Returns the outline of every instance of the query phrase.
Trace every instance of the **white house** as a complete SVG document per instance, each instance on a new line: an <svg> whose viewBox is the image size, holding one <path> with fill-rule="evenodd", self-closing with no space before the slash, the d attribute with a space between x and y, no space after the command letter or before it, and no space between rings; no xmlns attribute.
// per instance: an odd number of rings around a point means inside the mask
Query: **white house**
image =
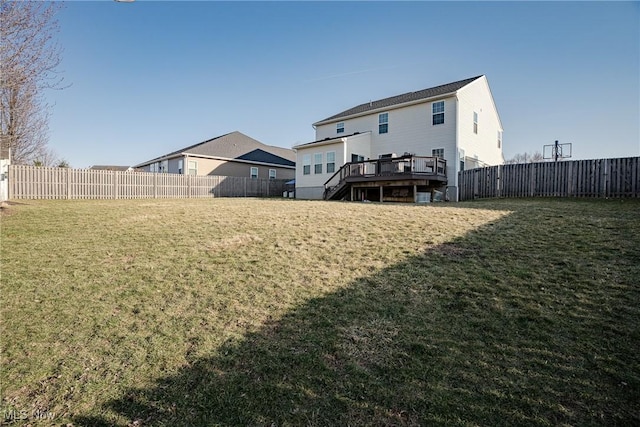
<svg viewBox="0 0 640 427"><path fill-rule="evenodd" d="M486 77L483 75L434 87L362 104L312 124L316 131L315 141L293 147L296 152L296 198L392 201L417 201L422 193L433 193L435 189L444 192L450 200L457 200L457 175L460 170L503 163L502 140L503 129Z"/></svg>

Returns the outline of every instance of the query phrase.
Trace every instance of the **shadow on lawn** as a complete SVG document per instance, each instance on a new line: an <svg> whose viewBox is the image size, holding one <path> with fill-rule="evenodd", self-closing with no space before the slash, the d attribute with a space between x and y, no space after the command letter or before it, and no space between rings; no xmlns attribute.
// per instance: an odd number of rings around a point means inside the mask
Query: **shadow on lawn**
<svg viewBox="0 0 640 427"><path fill-rule="evenodd" d="M581 268L599 268L569 255L560 262L553 248L533 255L530 249L545 245L550 233L561 233L563 226L553 212L532 224L531 215L516 212L502 220L353 283L350 287L310 301L256 333L248 334L242 342L225 344L216 357L198 360L174 376L158 380L154 387L128 390L121 398L106 403L104 409L139 425L194 426L221 425L463 425L639 424L639 399L637 313L623 307L638 299L638 290L617 273L593 279L623 278L600 284L601 290L584 281ZM79 416L73 421L79 425L112 426L115 419ZM621 268L633 268L638 252L618 252Z"/></svg>

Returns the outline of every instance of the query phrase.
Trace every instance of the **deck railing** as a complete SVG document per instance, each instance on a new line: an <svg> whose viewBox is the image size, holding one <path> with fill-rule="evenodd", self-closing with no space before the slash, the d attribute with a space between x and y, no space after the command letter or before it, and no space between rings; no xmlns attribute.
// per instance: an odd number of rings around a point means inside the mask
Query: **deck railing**
<svg viewBox="0 0 640 427"><path fill-rule="evenodd" d="M443 158L420 156L403 156L401 157L380 159L346 163L325 182L325 195L341 185L346 181L356 181L360 178L364 180L376 177L407 176L421 175L426 177L431 176L440 177L446 179L446 162Z"/></svg>

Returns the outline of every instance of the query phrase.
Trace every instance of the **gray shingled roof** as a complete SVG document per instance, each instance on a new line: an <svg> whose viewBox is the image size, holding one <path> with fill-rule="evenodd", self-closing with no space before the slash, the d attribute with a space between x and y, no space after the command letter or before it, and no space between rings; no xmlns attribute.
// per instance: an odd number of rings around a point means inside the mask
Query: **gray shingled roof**
<svg viewBox="0 0 640 427"><path fill-rule="evenodd" d="M294 148L300 148L320 143L329 144L335 142L341 141L344 138L346 138L357 135L362 134L361 132L354 132L356 133L346 135L342 135L335 137L331 138L327 137L321 140L318 140L307 143L305 143L294 146ZM368 132L363 132L366 133Z"/></svg>
<svg viewBox="0 0 640 427"><path fill-rule="evenodd" d="M287 166L295 166L295 152L290 149L266 145L238 131L210 139L200 143L175 151L140 164L139 166L148 164L161 159L170 158L180 154L198 155L265 163L269 163Z"/></svg>
<svg viewBox="0 0 640 427"><path fill-rule="evenodd" d="M478 76L426 89L407 93L375 101L365 103L349 109L320 121L316 124L370 111L419 100L431 98L455 92L483 75Z"/></svg>
<svg viewBox="0 0 640 427"><path fill-rule="evenodd" d="M108 165L95 165L88 168L94 170L116 171L126 171L130 169L130 167L128 166Z"/></svg>

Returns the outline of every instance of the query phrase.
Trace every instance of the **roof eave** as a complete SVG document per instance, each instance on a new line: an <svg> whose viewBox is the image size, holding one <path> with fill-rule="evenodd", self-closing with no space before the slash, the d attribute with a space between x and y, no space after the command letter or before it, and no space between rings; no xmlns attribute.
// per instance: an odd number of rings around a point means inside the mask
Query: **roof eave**
<svg viewBox="0 0 640 427"><path fill-rule="evenodd" d="M343 142L350 138L360 137L365 135L369 135L371 134L370 130L365 132L360 132L348 135L315 141L308 143L300 144L292 147L293 150L303 149L311 147L316 147L326 145L334 144Z"/></svg>
<svg viewBox="0 0 640 427"><path fill-rule="evenodd" d="M221 157L222 156L215 156L205 155L194 153L190 153L187 151L179 153L176 153L172 155L158 157L158 158L133 166L135 168L146 166L159 161L168 160L182 157L199 158L210 159L215 160L228 161L251 164L280 167L284 168L295 169L295 166L274 163L266 162L262 162L242 159ZM291 160L285 159L293 163L296 163Z"/></svg>
<svg viewBox="0 0 640 427"><path fill-rule="evenodd" d="M458 90L444 94L407 102L392 105L369 110L359 113L352 114L344 116L336 117L332 119L326 119L313 123L313 127L321 125L329 124L346 120L386 111L428 102L431 102L435 100L452 97L456 95L461 88Z"/></svg>

